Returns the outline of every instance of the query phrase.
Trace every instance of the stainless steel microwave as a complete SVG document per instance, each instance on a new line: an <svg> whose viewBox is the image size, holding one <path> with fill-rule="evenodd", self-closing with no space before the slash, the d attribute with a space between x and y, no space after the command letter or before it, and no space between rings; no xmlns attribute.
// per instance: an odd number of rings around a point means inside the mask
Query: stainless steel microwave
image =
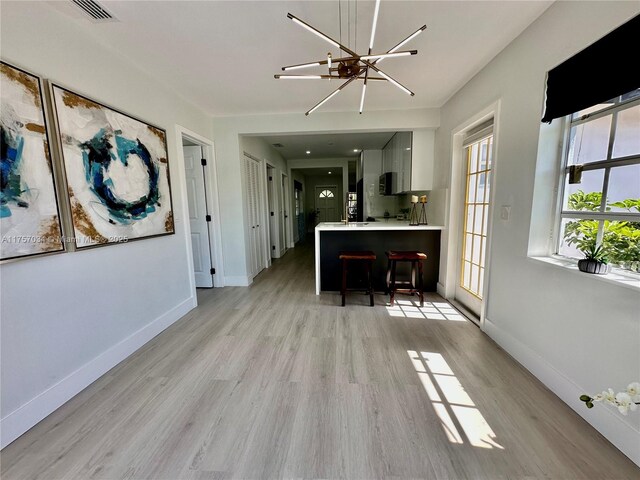
<svg viewBox="0 0 640 480"><path fill-rule="evenodd" d="M394 187L395 186L396 174L395 172L389 172L382 174L379 178L379 195L392 195L396 193Z"/></svg>

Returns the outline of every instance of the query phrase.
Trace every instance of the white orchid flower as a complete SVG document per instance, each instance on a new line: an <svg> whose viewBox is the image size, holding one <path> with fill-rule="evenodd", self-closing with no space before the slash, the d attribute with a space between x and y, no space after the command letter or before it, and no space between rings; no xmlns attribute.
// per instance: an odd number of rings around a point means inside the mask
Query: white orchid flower
<svg viewBox="0 0 640 480"><path fill-rule="evenodd" d="M632 397L632 401L635 402L640 402L640 382L631 382L627 387L627 388L626 392Z"/></svg>
<svg viewBox="0 0 640 480"><path fill-rule="evenodd" d="M631 396L625 392L619 392L615 397L616 402L619 410L623 415L626 415L632 404L635 406L632 402Z"/></svg>
<svg viewBox="0 0 640 480"><path fill-rule="evenodd" d="M603 400L607 402L607 403L614 404L615 406L616 401L615 396L616 398L616 395L612 388L609 388L609 389L602 392Z"/></svg>

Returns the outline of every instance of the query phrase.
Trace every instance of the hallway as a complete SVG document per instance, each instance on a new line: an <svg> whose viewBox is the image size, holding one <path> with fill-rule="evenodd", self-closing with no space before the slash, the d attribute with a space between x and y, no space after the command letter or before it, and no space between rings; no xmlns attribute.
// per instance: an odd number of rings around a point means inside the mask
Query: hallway
<svg viewBox="0 0 640 480"><path fill-rule="evenodd" d="M2 479L139 479L328 478L370 479L377 478L472 479L571 478L583 479L638 478L638 468L478 329L435 294L428 295L422 310L404 296L396 308L385 307L385 296L376 295L376 308L367 307L367 296L349 295L347 308L340 308L338 294L314 295L313 248L310 243L293 249L256 278L251 288L238 287L198 291L198 307L2 451Z"/></svg>

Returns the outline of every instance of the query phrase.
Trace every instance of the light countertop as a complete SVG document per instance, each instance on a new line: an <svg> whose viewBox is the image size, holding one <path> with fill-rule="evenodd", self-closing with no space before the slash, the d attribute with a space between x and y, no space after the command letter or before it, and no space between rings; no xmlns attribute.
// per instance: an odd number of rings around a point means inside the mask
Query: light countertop
<svg viewBox="0 0 640 480"><path fill-rule="evenodd" d="M318 224L315 228L316 231L341 231L354 230L358 231L365 230L373 231L386 230L407 230L405 231L443 230L445 227L438 225L409 225L409 221L388 220L390 221L362 222L351 222L347 224L340 222L325 222Z"/></svg>

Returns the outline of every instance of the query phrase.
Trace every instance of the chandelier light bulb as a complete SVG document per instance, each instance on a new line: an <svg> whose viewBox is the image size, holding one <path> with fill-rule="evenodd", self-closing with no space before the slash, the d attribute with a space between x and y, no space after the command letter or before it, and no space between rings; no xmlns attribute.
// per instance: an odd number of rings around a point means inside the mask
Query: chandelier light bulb
<svg viewBox="0 0 640 480"><path fill-rule="evenodd" d="M280 79L300 79L304 80L309 79L320 79L323 77L320 75L275 75L275 78Z"/></svg>
<svg viewBox="0 0 640 480"><path fill-rule="evenodd" d="M364 103L366 91L366 86L367 88L366 82L364 85L363 83L363 87L360 104L359 113L362 114L363 110ZM354 152L357 152L359 150L354 150Z"/></svg>
<svg viewBox="0 0 640 480"><path fill-rule="evenodd" d="M284 67L283 70L286 71L300 69L313 67L321 65L320 64L320 62L312 62L314 63L310 63L298 65Z"/></svg>
<svg viewBox="0 0 640 480"><path fill-rule="evenodd" d="M417 54L417 50L413 50L411 51L407 51L392 53L376 54L370 55L366 55L359 57L363 60L371 60L387 58L391 57L395 57L408 56Z"/></svg>
<svg viewBox="0 0 640 480"><path fill-rule="evenodd" d="M373 47L374 41L377 24L378 14L379 14L380 0L376 0L373 22L372 30L369 48L370 52Z"/></svg>

